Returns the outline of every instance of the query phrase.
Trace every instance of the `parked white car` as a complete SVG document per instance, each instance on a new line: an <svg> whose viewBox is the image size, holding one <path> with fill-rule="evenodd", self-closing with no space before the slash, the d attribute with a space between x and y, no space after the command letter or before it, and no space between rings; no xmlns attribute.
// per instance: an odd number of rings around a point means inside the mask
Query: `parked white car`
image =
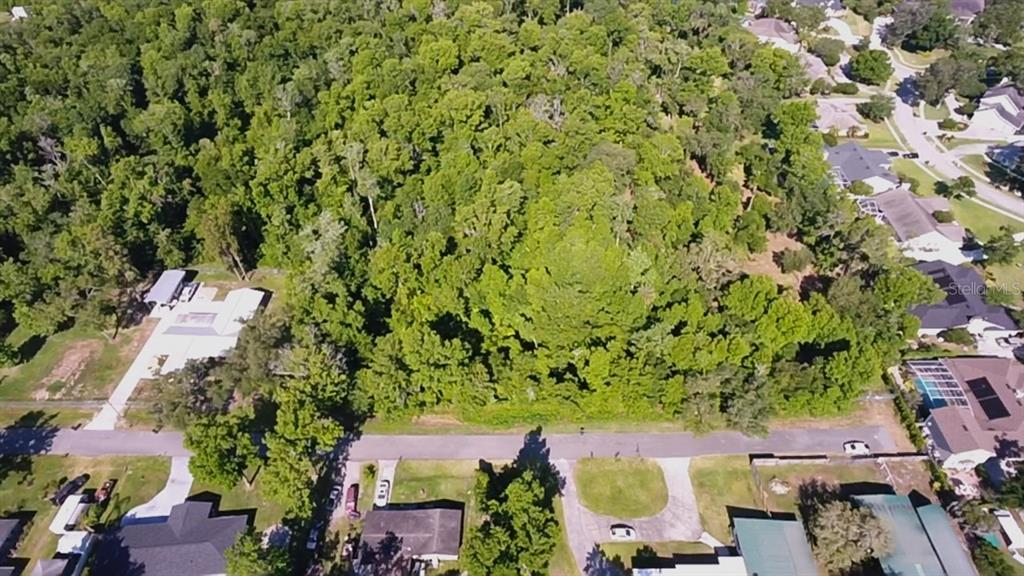
<svg viewBox="0 0 1024 576"><path fill-rule="evenodd" d="M862 441L848 441L843 444L844 451L847 455L856 456L865 456L871 454L870 446L866 443Z"/></svg>
<svg viewBox="0 0 1024 576"><path fill-rule="evenodd" d="M623 524L615 524L610 527L610 535L612 540L621 541L631 541L636 539L636 534L634 529L630 526Z"/></svg>
<svg viewBox="0 0 1024 576"><path fill-rule="evenodd" d="M378 482L375 494L374 502L374 506L381 507L388 505L390 494L390 480L383 479Z"/></svg>

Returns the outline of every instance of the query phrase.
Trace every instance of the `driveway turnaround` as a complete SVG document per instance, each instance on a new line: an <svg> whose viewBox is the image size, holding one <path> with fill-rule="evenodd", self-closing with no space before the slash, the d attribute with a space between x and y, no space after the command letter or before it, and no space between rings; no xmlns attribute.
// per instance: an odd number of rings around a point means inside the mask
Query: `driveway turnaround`
<svg viewBox="0 0 1024 576"><path fill-rule="evenodd" d="M887 431L878 425L843 428L804 428L777 430L762 438L752 438L737 432L718 432L700 435L685 432L673 433L623 433L541 434L541 440L549 451L548 458L572 460L587 457L642 456L652 458L679 458L718 454L784 453L818 454L842 453L842 444L850 439L868 442L878 452L891 452L898 449ZM0 454L68 454L84 456L114 455L135 456L189 456L180 432L107 431L37 428L9 429L0 429ZM351 444L347 459L354 461L417 459L448 460L507 460L515 458L523 447L525 435L515 434L486 435L366 435Z"/></svg>
<svg viewBox="0 0 1024 576"><path fill-rule="evenodd" d="M583 506L579 499L574 473L575 462L560 459L555 463L564 481L563 502L565 525L570 548L578 566L586 566L595 544L611 541L610 528L612 524L626 524L636 529L636 540L647 542L678 541L699 541L703 532L699 518L699 513L688 470L689 458L665 458L656 460L662 469L668 492L668 500L664 509L654 516L634 519L619 519L595 513Z"/></svg>
<svg viewBox="0 0 1024 576"><path fill-rule="evenodd" d="M170 473L165 487L148 502L130 510L121 521L122 526L133 524L160 522L170 516L171 508L184 502L190 493L193 482L193 478L189 468L189 457L176 457L171 460Z"/></svg>

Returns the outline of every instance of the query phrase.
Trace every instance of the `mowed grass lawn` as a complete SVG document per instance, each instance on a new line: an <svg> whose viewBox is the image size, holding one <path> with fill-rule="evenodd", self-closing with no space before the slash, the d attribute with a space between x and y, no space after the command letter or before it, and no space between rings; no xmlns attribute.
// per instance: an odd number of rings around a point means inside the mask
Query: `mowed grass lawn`
<svg viewBox="0 0 1024 576"><path fill-rule="evenodd" d="M651 516L661 511L668 503L668 490L660 465L651 460L639 458L588 458L577 461L574 472L580 502L593 512L621 519L627 519Z"/></svg>
<svg viewBox="0 0 1024 576"><path fill-rule="evenodd" d="M729 544L732 540L728 507L754 509L761 509L756 497L757 493L750 470L749 461L746 456L717 456L694 458L690 464L691 480L698 505L700 518L704 529L721 542Z"/></svg>
<svg viewBox="0 0 1024 576"><path fill-rule="evenodd" d="M904 176L912 178L918 181L919 185L916 194L924 196L930 196L935 194L935 185L938 181L922 168L915 160L903 158L897 158L892 161L892 171L899 176Z"/></svg>
<svg viewBox="0 0 1024 576"><path fill-rule="evenodd" d="M263 491L262 474L258 474L250 488L243 480L230 490L226 491L221 487L215 485L196 482L193 485L190 496L205 493L212 493L219 497L218 509L223 512L256 510L254 526L257 530L263 530L281 521L285 513L284 508L273 500L265 496Z"/></svg>
<svg viewBox="0 0 1024 576"><path fill-rule="evenodd" d="M644 567L643 559L657 557L662 559L669 558L676 554L714 554L714 550L706 545L699 542L668 541L670 542L608 542L600 544L601 549L606 557L614 564L620 564L627 570L636 567Z"/></svg>
<svg viewBox="0 0 1024 576"><path fill-rule="evenodd" d="M46 499L57 489L60 479L70 479L84 473L91 475L85 489L95 489L108 479L117 479L112 502L118 501L116 509L108 509L108 513L126 512L131 508L147 501L163 488L169 474L170 459L147 457L113 457L91 458L68 456L39 456L28 459L6 459L3 468L8 471L0 482L0 513L33 513L32 519L15 554L17 557L34 559L49 558L55 553L57 538L49 530L49 525L58 509Z"/></svg>
<svg viewBox="0 0 1024 576"><path fill-rule="evenodd" d="M30 356L26 362L0 371L0 400L23 400L53 398L76 399L105 399L132 362L138 349L155 325L155 321L148 320L142 324L120 332L116 340L112 341L100 332L77 326L49 337L35 345L24 331L16 330L8 336L7 343L16 348L38 348L27 352Z"/></svg>
<svg viewBox="0 0 1024 576"><path fill-rule="evenodd" d="M865 120L864 123L868 131L868 136L865 138L839 138L843 141L851 141L859 143L863 146L870 149L902 149L901 145L892 131L884 122L877 123Z"/></svg>

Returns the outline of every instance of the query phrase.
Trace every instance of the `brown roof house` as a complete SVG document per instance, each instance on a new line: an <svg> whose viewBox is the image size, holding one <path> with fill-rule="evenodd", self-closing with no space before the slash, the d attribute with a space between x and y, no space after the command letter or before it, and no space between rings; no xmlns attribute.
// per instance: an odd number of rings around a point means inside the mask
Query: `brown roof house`
<svg viewBox="0 0 1024 576"><path fill-rule="evenodd" d="M1024 455L1024 365L1013 359L985 357L960 357L938 360L908 362L908 367L914 374L914 380L925 402L931 409L924 426L932 447L932 454L943 468L967 471L993 458L1014 459Z"/></svg>
<svg viewBox="0 0 1024 576"><path fill-rule="evenodd" d="M972 251L963 249L966 231L956 222L939 223L933 215L937 212L949 212L951 208L948 200L940 197L920 197L906 189L897 188L877 195L856 199L861 212L892 228L897 244L904 255L919 261L929 262L939 260L954 265L965 263L980 257L981 253L977 250Z"/></svg>
<svg viewBox="0 0 1024 576"><path fill-rule="evenodd" d="M436 567L440 562L458 560L461 545L463 512L461 506L446 507L392 507L375 509L365 513L361 537L361 545L358 574L378 576L405 575L418 573L418 569L426 564Z"/></svg>

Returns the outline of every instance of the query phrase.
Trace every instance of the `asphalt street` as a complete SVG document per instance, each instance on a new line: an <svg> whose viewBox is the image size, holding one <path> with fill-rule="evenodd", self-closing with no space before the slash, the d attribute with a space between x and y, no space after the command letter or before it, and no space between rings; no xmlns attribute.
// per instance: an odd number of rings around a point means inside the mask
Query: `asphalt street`
<svg viewBox="0 0 1024 576"><path fill-rule="evenodd" d="M662 458L687 457L716 454L779 453L841 453L843 442L854 439L868 442L876 452L895 450L893 441L884 429L874 426L819 429L806 428L774 431L764 438L751 438L736 432L718 432L702 435L687 433L598 433L542 435L539 439L531 439L519 434L485 435L366 435L349 446L348 459L357 461L370 460L426 459L514 459L526 445L528 451L545 451L548 458L571 460L592 456L641 456ZM189 456L182 443L183 437L180 432L108 431L37 428L25 429L0 429L0 454L67 454L85 456L116 455L133 456Z"/></svg>

